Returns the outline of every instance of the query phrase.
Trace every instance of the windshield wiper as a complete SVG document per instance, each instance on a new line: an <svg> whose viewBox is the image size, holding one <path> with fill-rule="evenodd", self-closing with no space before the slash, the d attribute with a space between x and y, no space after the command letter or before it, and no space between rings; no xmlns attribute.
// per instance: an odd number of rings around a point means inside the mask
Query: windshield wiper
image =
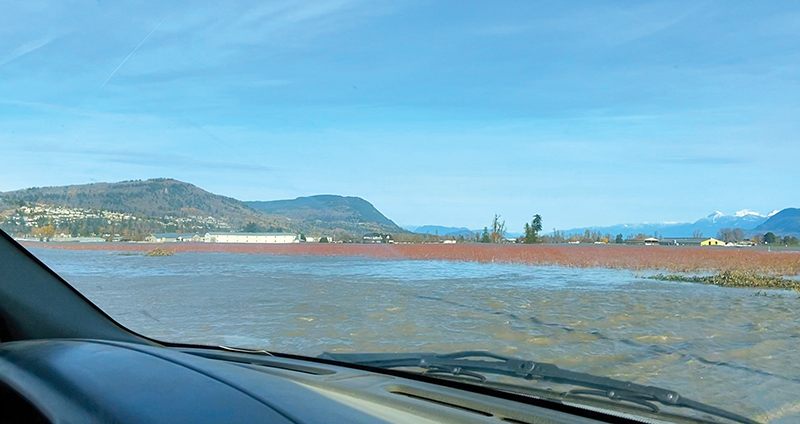
<svg viewBox="0 0 800 424"><path fill-rule="evenodd" d="M728 411L686 398L674 391L652 386L648 386L580 372L576 372L562 369L553 364L517 359L482 351L463 351L446 354L423 353L324 353L318 358L381 368L421 368L430 373L443 373L473 377L485 383L486 379L482 374L490 374L579 386L596 390L575 390L566 394L599 396L611 399L632 402L658 412L658 408L650 402L657 402L663 405L685 408L710 414L745 424L759 424L758 422Z"/></svg>

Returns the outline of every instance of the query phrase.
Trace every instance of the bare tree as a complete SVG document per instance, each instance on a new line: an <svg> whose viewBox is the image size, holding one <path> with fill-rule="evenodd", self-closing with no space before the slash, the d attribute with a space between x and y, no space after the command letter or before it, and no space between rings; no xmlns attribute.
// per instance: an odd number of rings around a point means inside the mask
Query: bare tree
<svg viewBox="0 0 800 424"><path fill-rule="evenodd" d="M504 239L505 229L505 221L500 222L500 215L495 214L492 224L492 231L490 235L491 241L494 243L500 243Z"/></svg>
<svg viewBox="0 0 800 424"><path fill-rule="evenodd" d="M744 240L744 235L743 231L739 228L731 229L733 228L721 228L717 234L717 238L727 243L740 241Z"/></svg>

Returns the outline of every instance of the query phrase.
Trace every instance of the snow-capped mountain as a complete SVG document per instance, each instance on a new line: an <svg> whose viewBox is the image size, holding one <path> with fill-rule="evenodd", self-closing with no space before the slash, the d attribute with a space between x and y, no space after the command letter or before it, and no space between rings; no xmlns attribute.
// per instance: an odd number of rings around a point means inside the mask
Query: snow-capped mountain
<svg viewBox="0 0 800 424"><path fill-rule="evenodd" d="M695 231L701 232L703 236L714 237L721 228L740 228L744 230L752 229L762 224L769 218L780 211L774 211L767 215L745 209L730 215L717 211L692 223L668 222L652 223L622 224L604 227L583 227L566 230L565 234L582 234L587 229L601 232L602 234L609 233L613 235L620 234L624 236L634 235L641 233L652 235L656 232L665 237L691 237Z"/></svg>
<svg viewBox="0 0 800 424"><path fill-rule="evenodd" d="M705 218L699 220L694 223L696 225L714 225L716 224L732 228L736 227L744 229L754 228L764 222L769 216L758 213L744 209L732 215L726 215L721 212L717 211L709 215Z"/></svg>

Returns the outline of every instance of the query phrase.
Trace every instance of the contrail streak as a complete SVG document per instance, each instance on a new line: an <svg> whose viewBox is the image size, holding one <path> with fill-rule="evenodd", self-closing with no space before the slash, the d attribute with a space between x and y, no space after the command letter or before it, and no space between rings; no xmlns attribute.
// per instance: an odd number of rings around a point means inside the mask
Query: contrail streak
<svg viewBox="0 0 800 424"><path fill-rule="evenodd" d="M11 51L11 52L0 59L0 66L4 65L18 58L26 55L50 43L54 38L45 38L24 44Z"/></svg>
<svg viewBox="0 0 800 424"><path fill-rule="evenodd" d="M112 72L103 83L98 91L102 89L106 84L124 64L138 49L142 45L143 45L150 36L163 22L165 18L164 17L140 42Z"/></svg>

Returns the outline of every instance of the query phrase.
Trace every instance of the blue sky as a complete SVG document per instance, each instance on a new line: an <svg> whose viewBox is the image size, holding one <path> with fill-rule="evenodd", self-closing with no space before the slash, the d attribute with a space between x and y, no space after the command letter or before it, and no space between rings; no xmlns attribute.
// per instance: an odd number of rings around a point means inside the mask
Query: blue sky
<svg viewBox="0 0 800 424"><path fill-rule="evenodd" d="M646 221L693 221L718 209L729 214L744 208L764 212L800 205L800 6L795 2L688 1L684 2L582 2L296 1L210 2L25 1L6 4L0 22L0 192L28 187L167 177L188 181L212 192L246 200L270 200L325 193L362 196L399 224L433 224L482 228L499 212L515 232L535 213L543 215L545 229Z"/></svg>

